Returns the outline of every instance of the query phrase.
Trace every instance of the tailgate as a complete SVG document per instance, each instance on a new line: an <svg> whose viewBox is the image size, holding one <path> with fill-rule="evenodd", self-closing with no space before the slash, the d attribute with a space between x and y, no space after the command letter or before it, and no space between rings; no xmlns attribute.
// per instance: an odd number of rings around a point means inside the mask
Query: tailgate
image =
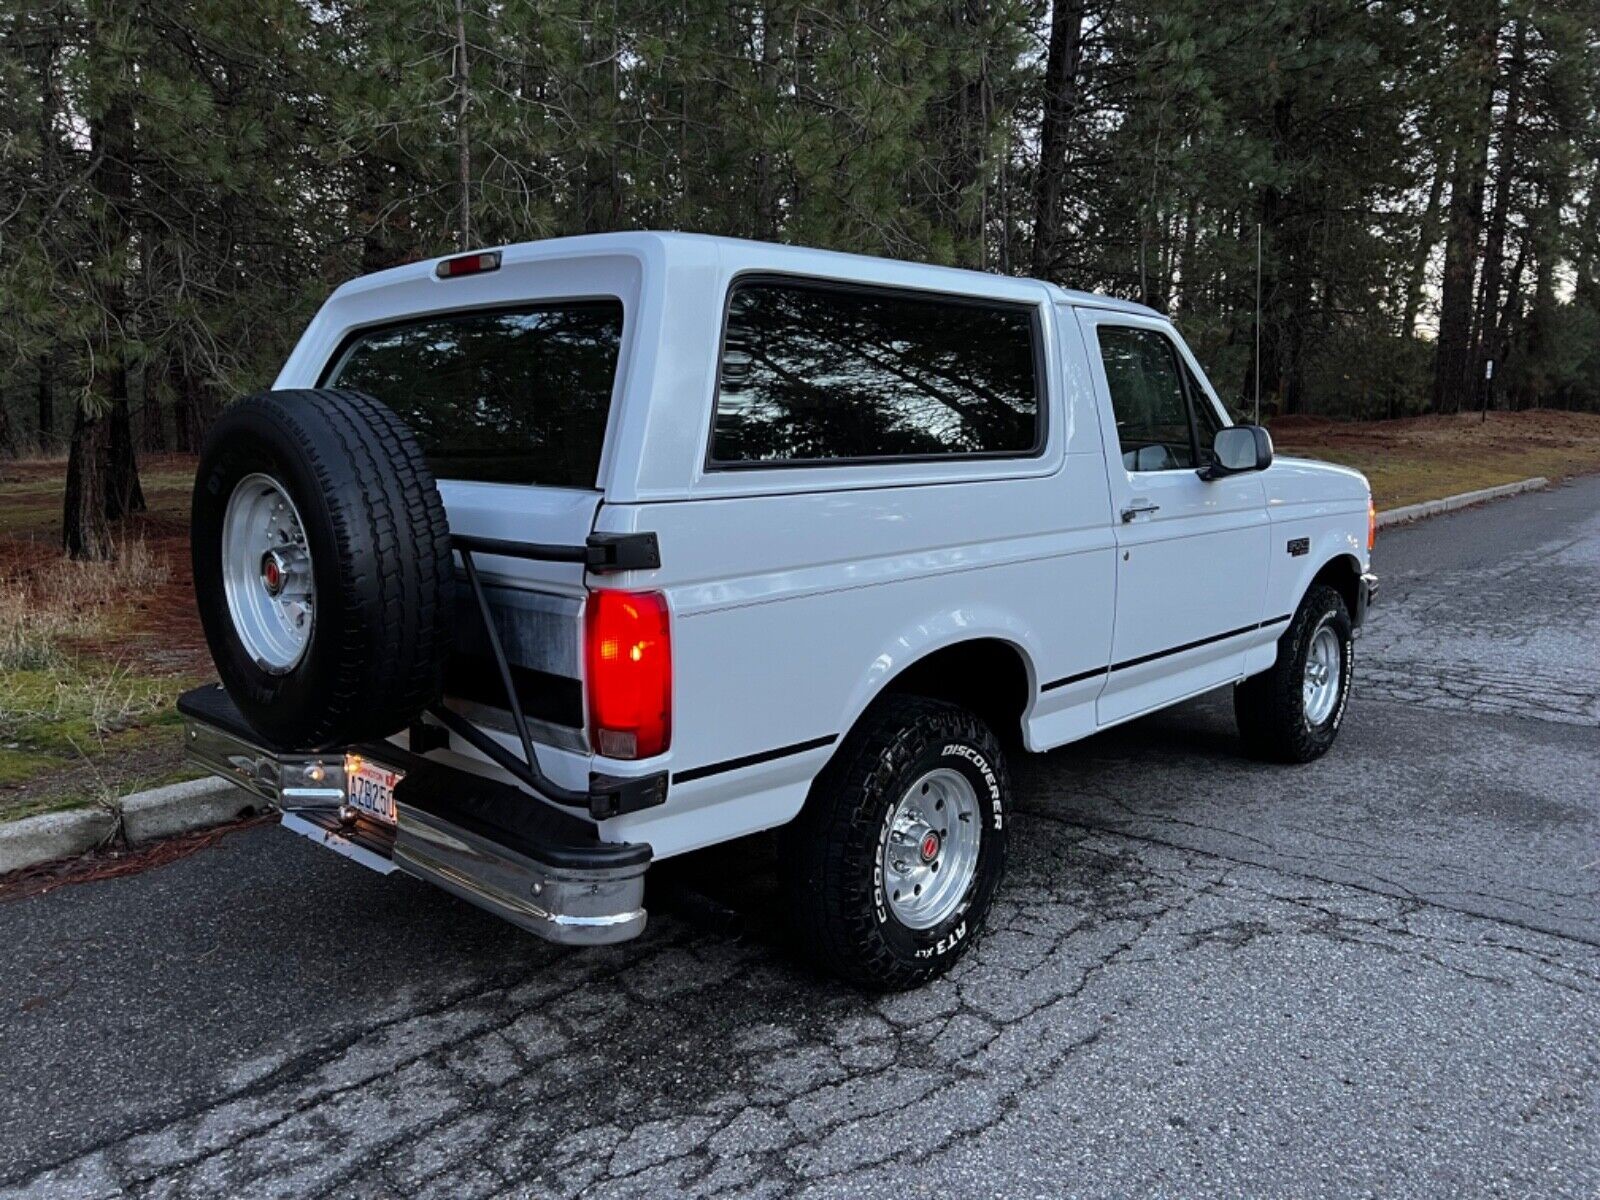
<svg viewBox="0 0 1600 1200"><path fill-rule="evenodd" d="M588 770L589 749L585 735L582 683L582 617L587 594L583 562L545 561L479 551L472 555L533 741L583 757L580 774ZM601 497L597 491L452 481L441 481L440 486L454 536L497 542L583 547L591 532ZM474 593L458 567L456 646L447 675L446 696L453 706L476 723L506 735L516 731Z"/></svg>

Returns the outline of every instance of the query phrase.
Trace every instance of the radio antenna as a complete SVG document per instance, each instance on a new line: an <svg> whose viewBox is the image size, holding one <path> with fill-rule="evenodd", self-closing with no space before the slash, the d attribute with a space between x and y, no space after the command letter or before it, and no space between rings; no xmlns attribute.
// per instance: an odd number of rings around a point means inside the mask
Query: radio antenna
<svg viewBox="0 0 1600 1200"><path fill-rule="evenodd" d="M1260 383L1261 299L1262 269L1262 224L1258 220L1258 230L1256 264L1255 327L1254 405L1254 423L1259 425L1261 420L1260 395Z"/></svg>

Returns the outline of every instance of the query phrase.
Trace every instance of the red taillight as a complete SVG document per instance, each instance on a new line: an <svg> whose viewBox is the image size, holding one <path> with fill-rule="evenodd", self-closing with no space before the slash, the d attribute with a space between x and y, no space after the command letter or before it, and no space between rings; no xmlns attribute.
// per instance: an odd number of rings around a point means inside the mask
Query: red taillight
<svg viewBox="0 0 1600 1200"><path fill-rule="evenodd" d="M1374 501L1369 496L1369 517L1367 543L1369 554L1375 547L1377 531L1377 513Z"/></svg>
<svg viewBox="0 0 1600 1200"><path fill-rule="evenodd" d="M597 754L618 759L647 758L666 751L670 742L671 692L671 646L668 608L663 594L598 589L589 595L585 620L587 696L591 743Z"/></svg>
<svg viewBox="0 0 1600 1200"><path fill-rule="evenodd" d="M436 268L436 275L443 280L497 270L501 264L501 256L498 251L473 253L445 259L439 262Z"/></svg>

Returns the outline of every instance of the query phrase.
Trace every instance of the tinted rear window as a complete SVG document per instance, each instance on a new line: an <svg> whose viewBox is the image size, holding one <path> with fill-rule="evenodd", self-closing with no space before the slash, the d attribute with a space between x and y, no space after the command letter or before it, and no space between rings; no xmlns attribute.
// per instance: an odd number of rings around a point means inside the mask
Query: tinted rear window
<svg viewBox="0 0 1600 1200"><path fill-rule="evenodd" d="M938 298L926 294L752 279L736 285L729 304L711 454L714 463L733 465L989 454L1023 455L1043 445L1043 431L1036 349L1037 323L1032 307Z"/></svg>
<svg viewBox="0 0 1600 1200"><path fill-rule="evenodd" d="M587 488L595 485L619 353L624 309L618 300L555 303L502 312L457 314L376 330L357 337L330 373L327 384L368 392L392 408L416 434L435 474L441 478Z"/></svg>

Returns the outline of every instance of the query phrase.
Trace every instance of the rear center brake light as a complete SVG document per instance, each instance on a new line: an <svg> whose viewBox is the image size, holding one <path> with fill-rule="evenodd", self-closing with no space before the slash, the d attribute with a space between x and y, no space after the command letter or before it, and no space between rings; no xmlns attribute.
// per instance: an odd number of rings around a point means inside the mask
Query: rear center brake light
<svg viewBox="0 0 1600 1200"><path fill-rule="evenodd" d="M671 647L669 613L662 593L599 589L589 594L585 617L586 688L591 742L596 754L619 759L641 759L665 752L671 741Z"/></svg>
<svg viewBox="0 0 1600 1200"><path fill-rule="evenodd" d="M436 268L436 275L442 279L454 278L497 270L501 264L501 254L497 251L474 253L452 257L440 261Z"/></svg>

